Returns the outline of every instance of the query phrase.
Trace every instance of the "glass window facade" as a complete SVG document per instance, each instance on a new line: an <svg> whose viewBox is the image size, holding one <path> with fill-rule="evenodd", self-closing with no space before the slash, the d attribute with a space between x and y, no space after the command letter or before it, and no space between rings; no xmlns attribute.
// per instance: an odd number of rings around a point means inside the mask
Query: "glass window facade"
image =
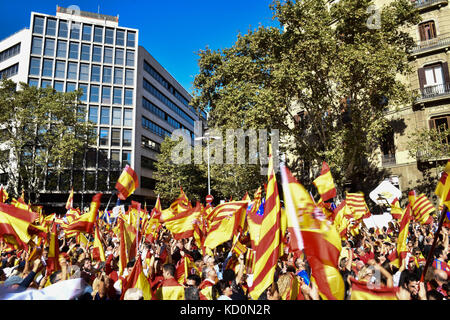
<svg viewBox="0 0 450 320"><path fill-rule="evenodd" d="M60 37L67 38L68 36L68 23L69 22L60 20L59 22L59 26L58 35Z"/></svg>
<svg viewBox="0 0 450 320"><path fill-rule="evenodd" d="M68 79L75 80L77 79L77 71L78 67L77 63L71 62L69 62L68 65L68 75L67 73Z"/></svg>
<svg viewBox="0 0 450 320"><path fill-rule="evenodd" d="M91 41L92 31L92 26L90 25L83 25L83 29L82 40L87 41Z"/></svg>
<svg viewBox="0 0 450 320"><path fill-rule="evenodd" d="M105 124L109 125L110 123L110 108L108 107L102 107L101 110L100 120L100 124Z"/></svg>
<svg viewBox="0 0 450 320"><path fill-rule="evenodd" d="M80 68L79 79L81 81L89 81L89 65L87 64L80 64Z"/></svg>
<svg viewBox="0 0 450 320"><path fill-rule="evenodd" d="M123 92L122 88L116 88L116 86L113 90L113 103L116 104L122 104L122 96Z"/></svg>
<svg viewBox="0 0 450 320"><path fill-rule="evenodd" d="M95 26L94 29L94 36L93 41L98 43L102 43L103 41L103 27Z"/></svg>
<svg viewBox="0 0 450 320"><path fill-rule="evenodd" d="M128 31L127 34L127 46L130 47L135 47L135 41L136 33L131 31Z"/></svg>
<svg viewBox="0 0 450 320"><path fill-rule="evenodd" d="M120 126L122 122L121 121L122 109L120 108L113 108L112 115L112 125L115 125Z"/></svg>
<svg viewBox="0 0 450 320"><path fill-rule="evenodd" d="M33 29L33 33L42 34L43 34L44 28L44 18L42 17L35 16L34 20Z"/></svg>
<svg viewBox="0 0 450 320"><path fill-rule="evenodd" d="M55 77L58 78L65 78L65 70L66 66L65 61L56 61L55 68Z"/></svg>
<svg viewBox="0 0 450 320"><path fill-rule="evenodd" d="M83 90L81 91L83 92L81 97L80 98L81 101L86 102L87 100L88 86L83 84L79 84L79 89Z"/></svg>
<svg viewBox="0 0 450 320"><path fill-rule="evenodd" d="M125 42L125 32L122 30L116 30L116 42L115 44L119 46L124 46Z"/></svg>
<svg viewBox="0 0 450 320"><path fill-rule="evenodd" d="M103 86L102 89L102 103L110 104L111 102L111 87L107 87Z"/></svg>
<svg viewBox="0 0 450 320"><path fill-rule="evenodd" d="M102 82L105 83L111 83L112 81L112 68L110 67L103 67L103 73Z"/></svg>
<svg viewBox="0 0 450 320"><path fill-rule="evenodd" d="M55 40L53 39L49 39L47 38L45 42L44 53L44 55L49 56L54 56L55 48Z"/></svg>
<svg viewBox="0 0 450 320"><path fill-rule="evenodd" d="M123 147L131 147L132 141L132 130L126 129L124 129L123 132L123 137L122 144L123 142Z"/></svg>
<svg viewBox="0 0 450 320"><path fill-rule="evenodd" d="M132 109L124 109L124 118L123 125L126 126L131 127L132 125Z"/></svg>
<svg viewBox="0 0 450 320"><path fill-rule="evenodd" d="M84 44L82 44L81 49L81 60L88 61L90 61L90 45Z"/></svg>
<svg viewBox="0 0 450 320"><path fill-rule="evenodd" d="M113 128L111 131L111 146L120 146L120 139L121 131L122 130Z"/></svg>
<svg viewBox="0 0 450 320"><path fill-rule="evenodd" d="M56 24L57 26L56 20L52 19L47 19L46 34L46 35L55 36L56 34Z"/></svg>
<svg viewBox="0 0 450 320"><path fill-rule="evenodd" d="M53 73L53 60L49 59L44 59L43 61L42 76L48 77L52 77Z"/></svg>
<svg viewBox="0 0 450 320"><path fill-rule="evenodd" d="M57 51L56 56L60 58L66 58L67 47L67 43L66 41L58 40L57 45Z"/></svg>
<svg viewBox="0 0 450 320"><path fill-rule="evenodd" d="M90 90L90 102L93 102L98 103L99 101L99 95L100 87L95 85L91 85Z"/></svg>
<svg viewBox="0 0 450 320"><path fill-rule="evenodd" d="M34 54L41 55L42 53L42 38L40 37L36 37L34 36L32 40L32 44L31 53Z"/></svg>
<svg viewBox="0 0 450 320"><path fill-rule="evenodd" d="M96 124L98 123L98 107L96 106L91 106L90 105L89 110L88 120L93 123Z"/></svg>
<svg viewBox="0 0 450 320"><path fill-rule="evenodd" d="M114 44L114 29L108 28L106 28L105 31L105 44Z"/></svg>
<svg viewBox="0 0 450 320"><path fill-rule="evenodd" d="M114 84L119 84L119 85L123 84L123 69L121 68L115 68L114 73Z"/></svg>
<svg viewBox="0 0 450 320"><path fill-rule="evenodd" d="M124 50L120 49L116 49L115 52L115 64L118 65L123 65L124 63Z"/></svg>
<svg viewBox="0 0 450 320"><path fill-rule="evenodd" d="M78 60L79 44L74 42L70 42L69 49L69 57L70 59L74 59Z"/></svg>
<svg viewBox="0 0 450 320"><path fill-rule="evenodd" d="M91 81L98 82L100 82L100 78L101 68L99 65L92 65L91 70Z"/></svg>
<svg viewBox="0 0 450 320"><path fill-rule="evenodd" d="M104 50L104 63L111 64L112 64L113 58L113 49L109 47L105 47Z"/></svg>
<svg viewBox="0 0 450 320"><path fill-rule="evenodd" d="M80 36L81 24L76 22L72 22L71 27L71 32L70 37L71 39L75 39L79 40L80 38Z"/></svg>
<svg viewBox="0 0 450 320"><path fill-rule="evenodd" d="M99 145L102 146L108 146L109 144L109 129L107 128L100 128L99 137Z"/></svg>
<svg viewBox="0 0 450 320"><path fill-rule="evenodd" d="M95 45L93 46L92 57L92 61L95 62L99 62L100 64L102 57L102 47L100 46Z"/></svg>
<svg viewBox="0 0 450 320"><path fill-rule="evenodd" d="M124 105L125 105L129 106L133 104L133 89L125 89L124 101Z"/></svg>

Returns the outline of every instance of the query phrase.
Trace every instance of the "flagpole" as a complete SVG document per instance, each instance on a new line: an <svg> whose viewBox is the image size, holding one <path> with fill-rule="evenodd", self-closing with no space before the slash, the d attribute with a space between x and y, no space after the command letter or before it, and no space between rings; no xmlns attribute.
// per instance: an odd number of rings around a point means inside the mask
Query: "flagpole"
<svg viewBox="0 0 450 320"><path fill-rule="evenodd" d="M435 233L433 242L427 258L426 263L421 276L421 280L419 281L423 282L427 271L429 266L432 259L434 250L437 243L438 237L442 228L443 224L443 222L447 213L447 206L444 204L441 214L438 226L438 228Z"/></svg>

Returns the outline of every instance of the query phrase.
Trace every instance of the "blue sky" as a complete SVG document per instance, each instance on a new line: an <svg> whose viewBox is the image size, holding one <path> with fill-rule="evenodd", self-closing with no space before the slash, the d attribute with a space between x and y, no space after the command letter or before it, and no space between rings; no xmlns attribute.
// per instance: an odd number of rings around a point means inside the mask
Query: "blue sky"
<svg viewBox="0 0 450 320"><path fill-rule="evenodd" d="M0 27L0 40L25 27L29 27L30 11L40 12L55 15L57 5L65 7L76 5L85 11L97 12L100 5L100 13L116 16L119 15L119 25L139 29L140 35L139 43L144 47L190 92L192 91L192 82L198 71L196 52L207 47L214 49L229 47L235 42L238 33L246 34L249 29L256 29L259 24L278 26L276 22L272 20L272 12L269 7L272 0L176 0L169 1L153 0L92 0L88 1L84 0L24 0L18 1L0 0L0 12L2 12L2 21Z"/></svg>

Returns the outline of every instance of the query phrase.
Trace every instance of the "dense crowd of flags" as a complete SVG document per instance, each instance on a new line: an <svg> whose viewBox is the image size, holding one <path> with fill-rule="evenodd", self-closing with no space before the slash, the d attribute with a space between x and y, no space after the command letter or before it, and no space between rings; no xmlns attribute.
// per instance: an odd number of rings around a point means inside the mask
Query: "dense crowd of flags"
<svg viewBox="0 0 450 320"><path fill-rule="evenodd" d="M163 230L168 230L175 240L192 238L203 255L213 255L216 248L228 241L232 241L232 258L227 261L227 268L237 268L237 257L242 255L245 260L245 272L254 276L249 292L251 298L255 300L273 283L278 260L287 249L297 257L305 256L311 268L311 280L317 287L321 298L327 300L344 300L345 286L338 266L341 249L341 240L358 234L363 225L363 219L369 218L371 214L362 193L346 193L345 198L336 206L333 202L337 194L329 166L324 161L320 175L313 181L320 197L317 202L284 164L280 163L284 207L281 203L270 147L267 185L259 188L251 199L248 193L240 201L230 201L214 206L198 202L193 206L181 187L179 197L166 209L162 208L159 196L152 211L133 200L127 211L119 207L118 217L112 221L109 210L100 210L101 192L94 196L88 211L83 214L79 208L73 208L73 189L70 194L66 204L67 213L61 218L55 214L45 215L40 207L25 202L23 195L9 204L7 192L0 187L0 235L3 242L13 249L29 251L31 259L45 247L49 248L46 267L48 274L59 270L59 247L58 236L63 229L65 238L75 237L77 243L92 246L92 261L106 261L103 235L108 232L119 237L119 274L122 275L128 262L136 257L143 243L151 243L160 238ZM400 227L391 263L399 265L407 253L407 241L410 223L432 224L436 209L424 194L416 195L415 191L410 191L406 208L402 209L398 198L391 203L391 214ZM355 279L352 283L352 299L390 299L395 297L395 288L370 289ZM126 288L141 288L145 299L151 299L154 294L144 273L141 258L136 260ZM136 173L128 165L123 171L116 184L119 199L127 199L139 185ZM439 181L435 192L440 200L441 208L449 207L450 201L450 160ZM185 254L176 267L176 280L183 284L192 270L197 268L191 256ZM293 276L287 299L295 297L297 292L291 288L299 288L298 280ZM159 254L161 261L167 261L167 248L162 248ZM211 296L210 288L201 288L202 296ZM175 291L170 293L156 293L175 298L180 294ZM145 258L150 266L155 256L149 255ZM449 227L449 218L444 216L441 222Z"/></svg>

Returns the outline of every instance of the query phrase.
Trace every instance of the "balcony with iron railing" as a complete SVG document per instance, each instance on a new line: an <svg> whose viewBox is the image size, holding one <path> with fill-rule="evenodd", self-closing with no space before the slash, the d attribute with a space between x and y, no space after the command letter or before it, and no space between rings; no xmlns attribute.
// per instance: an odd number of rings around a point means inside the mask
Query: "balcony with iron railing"
<svg viewBox="0 0 450 320"><path fill-rule="evenodd" d="M417 161L422 162L439 161L446 160L449 158L450 154L450 150L449 145L443 143L440 150L430 150L429 148L425 147L422 148L417 151L416 156Z"/></svg>
<svg viewBox="0 0 450 320"><path fill-rule="evenodd" d="M434 8L434 7L439 8L443 6L448 4L448 0L410 0L419 11L426 10Z"/></svg>
<svg viewBox="0 0 450 320"><path fill-rule="evenodd" d="M450 47L450 33L443 33L445 34L441 34L435 38L423 41L418 41L416 45L411 49L410 54L415 55L422 54L433 51L440 50Z"/></svg>
<svg viewBox="0 0 450 320"><path fill-rule="evenodd" d="M440 84L426 87L420 90L419 91L419 96L416 100L415 102L416 104L435 101L445 99L449 99L450 97L450 83L446 83L444 84Z"/></svg>

